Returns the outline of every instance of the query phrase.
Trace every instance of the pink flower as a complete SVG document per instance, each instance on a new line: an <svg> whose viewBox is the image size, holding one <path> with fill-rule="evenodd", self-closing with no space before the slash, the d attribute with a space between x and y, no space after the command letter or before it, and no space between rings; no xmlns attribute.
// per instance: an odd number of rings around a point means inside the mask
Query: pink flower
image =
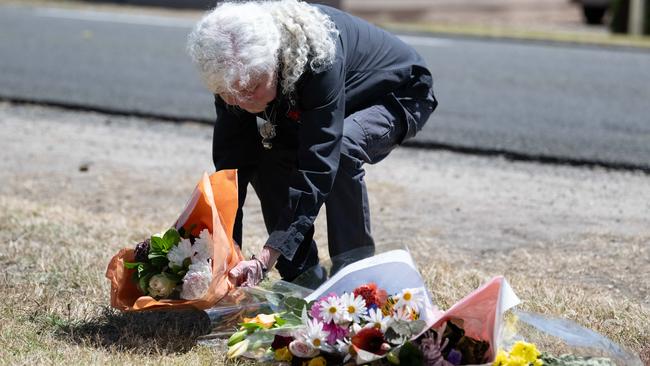
<svg viewBox="0 0 650 366"><path fill-rule="evenodd" d="M338 325L333 322L331 322L323 325L323 330L329 332L327 339L327 343L331 345L336 345L336 341L344 339L348 335L348 330L344 327Z"/></svg>
<svg viewBox="0 0 650 366"><path fill-rule="evenodd" d="M320 298L314 303L310 309L309 314L310 318L316 319L322 322L323 322L323 320L320 314L322 309L322 302L327 299L332 297L336 297L338 296L334 293L329 293L329 294Z"/></svg>
<svg viewBox="0 0 650 366"><path fill-rule="evenodd" d="M309 343L299 340L295 340L290 343L288 347L291 353L295 356L301 358L312 358L316 356L320 353L319 349L315 348Z"/></svg>
<svg viewBox="0 0 650 366"><path fill-rule="evenodd" d="M321 309L321 303L320 301L316 301L312 306L310 310L309 315L313 318L318 320L321 321L323 320L320 315Z"/></svg>

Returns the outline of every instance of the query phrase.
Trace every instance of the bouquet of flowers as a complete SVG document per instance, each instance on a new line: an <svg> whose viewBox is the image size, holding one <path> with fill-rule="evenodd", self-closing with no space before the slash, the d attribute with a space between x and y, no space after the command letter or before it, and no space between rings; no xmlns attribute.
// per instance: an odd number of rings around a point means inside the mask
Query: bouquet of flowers
<svg viewBox="0 0 650 366"><path fill-rule="evenodd" d="M128 311L175 306L193 306L200 309L208 309L226 295L235 286L229 281L228 272L243 258L238 246L232 241L232 233L237 207L237 179L235 170L223 170L209 176L204 173L181 215L172 227L162 234L154 235L132 248L121 249L111 260L107 269L106 276L111 283L111 305L118 309Z"/></svg>
<svg viewBox="0 0 650 366"><path fill-rule="evenodd" d="M212 251L213 243L211 234L207 229L203 229L196 238L182 228L179 233L175 228L171 228L162 235L158 234L138 244L134 250L136 262L123 262L126 269L136 269L132 278L144 295L148 295L157 299L161 298L195 300L204 296L208 290L212 277Z"/></svg>
<svg viewBox="0 0 650 366"><path fill-rule="evenodd" d="M346 292L339 295L331 293L310 303L299 299L294 299L284 307L290 309L285 312L267 315L261 314L252 319L245 319L241 326L240 332L234 334L230 340L229 357L241 356L252 343L247 340L258 338L255 333L271 330L274 335L272 343L266 350L267 355L278 361L305 362L309 364L343 364L353 359L358 365L386 357L393 350L424 331L427 324L420 317L420 312L428 301L423 288L408 288L390 296L373 282L356 287L352 292Z"/></svg>
<svg viewBox="0 0 650 366"><path fill-rule="evenodd" d="M357 364L427 366L475 365L510 366L579 366L612 365L642 366L637 355L630 353L602 335L567 320L511 310L521 302L503 276L495 277L459 301L446 311L440 311L431 304L423 282L408 253L404 251L391 251L350 264L304 299L286 298L273 314L259 314L240 323L240 330L229 338L228 357L242 356L283 365L353 365Z"/></svg>

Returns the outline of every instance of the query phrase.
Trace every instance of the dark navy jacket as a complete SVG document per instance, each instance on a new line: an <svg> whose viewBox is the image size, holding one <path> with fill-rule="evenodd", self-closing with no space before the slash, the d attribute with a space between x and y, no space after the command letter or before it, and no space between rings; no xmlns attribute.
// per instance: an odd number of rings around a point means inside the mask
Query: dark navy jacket
<svg viewBox="0 0 650 366"><path fill-rule="evenodd" d="M333 8L317 5L321 11L328 14L339 30L335 62L328 70L316 73L307 71L296 84L295 107L290 108L287 97L278 93L278 99L267 108L268 115L273 107L277 136L272 141L274 148L295 148L297 160L297 170L291 180L288 206L282 214L266 245L279 250L283 256L290 260L312 225L333 184L338 169L344 118L354 112L366 108L388 94L424 99L432 87L432 78L423 60L414 49L391 34L360 19ZM225 104L221 98L214 96L217 116L213 139L213 158L216 170L235 168L242 169L256 165L263 148L255 117L263 118L263 114L255 115ZM408 123L406 137L412 137L419 128L407 119ZM296 117L295 109L299 110L299 121L295 121Z"/></svg>

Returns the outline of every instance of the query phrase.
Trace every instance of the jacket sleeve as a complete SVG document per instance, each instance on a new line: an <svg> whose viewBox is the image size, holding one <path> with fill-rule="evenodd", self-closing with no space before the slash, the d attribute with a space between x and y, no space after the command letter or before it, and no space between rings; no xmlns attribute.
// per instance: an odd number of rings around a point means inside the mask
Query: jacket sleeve
<svg viewBox="0 0 650 366"><path fill-rule="evenodd" d="M291 260L306 234L311 228L321 207L331 190L338 170L342 140L345 105L345 66L341 54L328 70L317 73L307 74L297 91L300 98L301 116L301 125L299 129L299 145L297 153L297 169L290 181L288 204L281 215L276 226L270 235L266 245L281 252L284 257Z"/></svg>
<svg viewBox="0 0 650 366"><path fill-rule="evenodd" d="M216 171L227 169L234 169L254 164L258 161L259 152L262 147L255 116L236 107L229 106L217 95L215 95L215 101L216 119L214 127L213 140L213 160Z"/></svg>

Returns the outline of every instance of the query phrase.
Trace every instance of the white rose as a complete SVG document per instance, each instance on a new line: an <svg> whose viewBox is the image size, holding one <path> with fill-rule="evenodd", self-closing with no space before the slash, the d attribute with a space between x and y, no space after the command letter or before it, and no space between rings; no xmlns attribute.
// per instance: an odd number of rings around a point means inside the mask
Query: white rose
<svg viewBox="0 0 650 366"><path fill-rule="evenodd" d="M176 286L176 282L170 279L162 274L158 274L151 277L149 281L149 295L153 297L168 297L173 291Z"/></svg>
<svg viewBox="0 0 650 366"><path fill-rule="evenodd" d="M289 345L289 349L292 354L297 357L302 358L311 358L315 357L319 354L319 350L308 343L300 340L293 340Z"/></svg>

